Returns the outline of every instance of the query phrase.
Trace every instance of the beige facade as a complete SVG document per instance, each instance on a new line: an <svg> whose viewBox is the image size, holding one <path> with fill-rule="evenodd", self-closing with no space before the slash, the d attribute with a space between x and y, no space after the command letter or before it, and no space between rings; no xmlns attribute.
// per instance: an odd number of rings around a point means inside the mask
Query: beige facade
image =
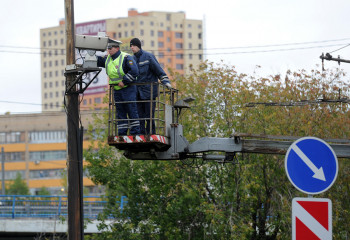
<svg viewBox="0 0 350 240"><path fill-rule="evenodd" d="M67 166L66 162L67 156L67 148L66 143L67 135L66 131L67 119L65 112L48 112L37 114L0 115L0 146L4 149L5 163L4 171L6 185L17 176L18 172L26 182L30 190L31 194L37 194L39 190L43 187L47 188L52 194L66 194L67 190L64 181L64 173ZM88 189L91 194L98 194L98 189L89 178L84 177L83 182L84 186ZM87 128L92 119L92 112L85 111L80 113L83 126ZM83 145L85 148L90 144L85 138Z"/></svg>
<svg viewBox="0 0 350 240"><path fill-rule="evenodd" d="M196 68L203 59L203 25L202 20L196 20L186 19L185 12L148 12L140 13L135 9L128 10L128 17L99 20L91 22L76 24L76 34L95 35L99 32L106 32L109 37L115 39L123 41L126 44L122 50L129 50L128 44L132 37L138 37L142 42L142 48L153 53L156 57L161 65L166 70L170 68L181 74L188 74L191 66ZM41 58L42 96L43 111L62 111L63 101L64 97L65 83L64 71L65 67L65 30L64 21L60 21L60 25L56 27L46 28L40 30L41 47L44 50ZM107 79L104 72L101 72L97 79L87 90L81 100L81 110L98 109L107 105L102 102L108 86Z"/></svg>

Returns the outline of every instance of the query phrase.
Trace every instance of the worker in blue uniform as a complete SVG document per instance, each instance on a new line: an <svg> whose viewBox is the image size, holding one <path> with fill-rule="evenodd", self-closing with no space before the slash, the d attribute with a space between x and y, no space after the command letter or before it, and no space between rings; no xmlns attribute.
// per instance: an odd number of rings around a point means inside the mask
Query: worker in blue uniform
<svg viewBox="0 0 350 240"><path fill-rule="evenodd" d="M140 125L136 102L136 85L129 85L134 82L139 74L138 66L132 56L120 51L120 41L110 39L107 48L108 55L104 57L98 57L97 64L100 67L104 67L109 78L109 84L114 84L114 99L116 103L117 117L118 121L117 122L118 136L125 135L126 136L130 125L129 135L140 135Z"/></svg>
<svg viewBox="0 0 350 240"><path fill-rule="evenodd" d="M151 105L152 105L152 119L154 118L154 113L156 102L155 100L158 95L158 80L169 89L171 89L171 85L168 77L153 54L143 50L141 46L141 41L137 38L133 38L130 42L130 48L134 54L134 58L136 61L139 68L140 73L137 79L137 83L149 83L149 84L137 85L137 104L138 112L140 119L140 126L141 134L155 134L155 126L154 119L152 121L152 131L150 127ZM153 86L152 97L151 94L151 83L155 83ZM149 119L145 120L142 119Z"/></svg>

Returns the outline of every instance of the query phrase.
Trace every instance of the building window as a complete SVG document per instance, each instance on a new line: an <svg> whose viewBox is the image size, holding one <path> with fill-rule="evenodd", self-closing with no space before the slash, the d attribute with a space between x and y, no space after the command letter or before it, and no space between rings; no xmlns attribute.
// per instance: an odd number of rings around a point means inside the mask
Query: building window
<svg viewBox="0 0 350 240"><path fill-rule="evenodd" d="M46 62L44 62L43 65L44 68L46 68Z"/></svg>
<svg viewBox="0 0 350 240"><path fill-rule="evenodd" d="M183 70L183 64L176 64L176 69L179 70Z"/></svg>
<svg viewBox="0 0 350 240"><path fill-rule="evenodd" d="M56 91L56 97L59 97L59 93L60 92ZM59 105L57 102L56 105Z"/></svg>
<svg viewBox="0 0 350 240"><path fill-rule="evenodd" d="M98 98L94 98L94 103L99 104L101 103L101 99L99 96Z"/></svg>
<svg viewBox="0 0 350 240"><path fill-rule="evenodd" d="M121 28L121 24L118 24L118 27Z"/></svg>
<svg viewBox="0 0 350 240"><path fill-rule="evenodd" d="M48 73L44 72L44 78L47 78L47 74Z"/></svg>
<svg viewBox="0 0 350 240"><path fill-rule="evenodd" d="M192 59L192 54L189 54L189 59Z"/></svg>
<svg viewBox="0 0 350 240"><path fill-rule="evenodd" d="M163 31L158 31L158 37L163 37L164 35Z"/></svg>
<svg viewBox="0 0 350 240"><path fill-rule="evenodd" d="M177 49L182 49L183 48L183 44L181 43L176 43L175 45Z"/></svg>
<svg viewBox="0 0 350 240"><path fill-rule="evenodd" d="M49 61L49 67L52 67L52 61Z"/></svg>
<svg viewBox="0 0 350 240"><path fill-rule="evenodd" d="M53 85L51 81L49 84L50 89L51 87L52 89L52 85Z"/></svg>
<svg viewBox="0 0 350 240"><path fill-rule="evenodd" d="M30 170L29 173L29 178L32 179L43 179L41 178L48 179L54 179L61 178L62 176L62 169L48 169L44 170Z"/></svg>
<svg viewBox="0 0 350 240"><path fill-rule="evenodd" d="M58 60L55 60L55 66L58 66Z"/></svg>
<svg viewBox="0 0 350 240"><path fill-rule="evenodd" d="M56 38L54 41L54 45L57 46L58 42Z"/></svg>
<svg viewBox="0 0 350 240"><path fill-rule="evenodd" d="M57 80L55 83L56 87L60 86L59 85L59 82Z"/></svg>
<svg viewBox="0 0 350 240"><path fill-rule="evenodd" d="M198 39L202 39L202 33L198 33Z"/></svg>
<svg viewBox="0 0 350 240"><path fill-rule="evenodd" d="M143 25L145 23L142 21L140 21L140 25Z"/></svg>
<svg viewBox="0 0 350 240"><path fill-rule="evenodd" d="M0 133L0 142L1 144L10 143L17 143L24 142L24 132L2 132L4 133Z"/></svg>
<svg viewBox="0 0 350 240"><path fill-rule="evenodd" d="M50 99L51 98L53 97L53 93L51 91L49 95L50 95ZM50 105L52 109L52 102Z"/></svg>
<svg viewBox="0 0 350 240"><path fill-rule="evenodd" d="M167 27L167 31L170 31L171 30L170 27Z"/></svg>
<svg viewBox="0 0 350 240"><path fill-rule="evenodd" d="M118 34L119 39L120 38L122 37L122 33L120 31Z"/></svg>
<svg viewBox="0 0 350 240"><path fill-rule="evenodd" d="M202 54L199 54L199 60L202 60Z"/></svg>
<svg viewBox="0 0 350 240"><path fill-rule="evenodd" d="M66 159L67 157L66 151L65 150L63 150L58 151L43 151L33 152L29 152L29 155L30 161L44 160L57 160Z"/></svg>
<svg viewBox="0 0 350 240"><path fill-rule="evenodd" d="M47 83L45 81L44 86L45 90L47 87Z"/></svg>
<svg viewBox="0 0 350 240"><path fill-rule="evenodd" d="M83 105L87 105L87 100L85 98L83 101Z"/></svg>
<svg viewBox="0 0 350 240"><path fill-rule="evenodd" d="M51 46L51 40L48 41L48 46Z"/></svg>
<svg viewBox="0 0 350 240"><path fill-rule="evenodd" d="M131 36L135 36L134 31L135 30L131 30Z"/></svg>
<svg viewBox="0 0 350 240"><path fill-rule="evenodd" d="M43 47L46 47L46 43L47 42L43 41Z"/></svg>
<svg viewBox="0 0 350 240"><path fill-rule="evenodd" d="M150 33L151 36L154 36L154 30L151 30Z"/></svg>
<svg viewBox="0 0 350 240"><path fill-rule="evenodd" d="M192 49L192 43L189 43L189 49Z"/></svg>
<svg viewBox="0 0 350 240"><path fill-rule="evenodd" d="M198 29L201 29L202 27L203 26L199 24L198 27Z"/></svg>
<svg viewBox="0 0 350 240"><path fill-rule="evenodd" d="M158 42L158 46L159 48L163 48L164 46L164 42Z"/></svg>
<svg viewBox="0 0 350 240"><path fill-rule="evenodd" d="M165 24L161 22L160 25L160 27L163 27L164 25Z"/></svg>
<svg viewBox="0 0 350 240"><path fill-rule="evenodd" d="M181 32L177 32L176 31L175 36L177 39L182 39L183 35Z"/></svg>
<svg viewBox="0 0 350 240"><path fill-rule="evenodd" d="M128 37L128 33L129 32L125 31L125 37Z"/></svg>
<svg viewBox="0 0 350 240"><path fill-rule="evenodd" d="M178 24L175 24L174 27L177 28L178 26Z"/></svg>
<svg viewBox="0 0 350 240"><path fill-rule="evenodd" d="M171 63L171 58L168 58L167 61L169 63Z"/></svg>
<svg viewBox="0 0 350 240"><path fill-rule="evenodd" d="M127 27L128 25L127 21L126 23L125 21L124 26Z"/></svg>
<svg viewBox="0 0 350 240"><path fill-rule="evenodd" d="M56 131L37 131L29 132L29 142L34 143L49 143L47 142L53 143L66 142L66 131L62 130L58 130Z"/></svg>
<svg viewBox="0 0 350 240"><path fill-rule="evenodd" d="M150 23L151 26L154 26L154 22L152 20Z"/></svg>
<svg viewBox="0 0 350 240"><path fill-rule="evenodd" d="M113 37L114 39L118 36L117 35L116 33L113 33Z"/></svg>
<svg viewBox="0 0 350 240"><path fill-rule="evenodd" d="M144 30L142 28L140 31L140 35L143 36L144 34Z"/></svg>
<svg viewBox="0 0 350 240"><path fill-rule="evenodd" d="M164 52L159 52L159 58L164 58Z"/></svg>
<svg viewBox="0 0 350 240"><path fill-rule="evenodd" d="M188 28L191 28L193 26L190 24L188 24Z"/></svg>
<svg viewBox="0 0 350 240"><path fill-rule="evenodd" d="M166 20L169 21L171 20L171 14L167 14L166 16Z"/></svg>
<svg viewBox="0 0 350 240"><path fill-rule="evenodd" d="M5 155L5 159L3 159L7 162L13 162L24 161L25 159L24 154L26 153L22 152L5 152L4 155Z"/></svg>
<svg viewBox="0 0 350 240"><path fill-rule="evenodd" d="M151 43L151 47L154 47L155 45L154 41L152 39Z"/></svg>
<svg viewBox="0 0 350 240"><path fill-rule="evenodd" d="M57 77L59 75L57 70L56 72L55 70L55 76Z"/></svg>
<svg viewBox="0 0 350 240"><path fill-rule="evenodd" d="M132 20L131 25L132 26L134 26L134 22Z"/></svg>
<svg viewBox="0 0 350 240"><path fill-rule="evenodd" d="M65 64L65 60L63 59L61 59L61 65L64 66Z"/></svg>
<svg viewBox="0 0 350 240"><path fill-rule="evenodd" d="M190 31L188 34L188 38L192 38L192 33Z"/></svg>
<svg viewBox="0 0 350 240"><path fill-rule="evenodd" d="M202 49L202 44L199 44L198 47L200 49Z"/></svg>
<svg viewBox="0 0 350 240"><path fill-rule="evenodd" d="M61 55L64 55L64 49L61 49Z"/></svg>
<svg viewBox="0 0 350 240"><path fill-rule="evenodd" d="M183 54L181 54L177 53L176 55L176 59L183 59Z"/></svg>

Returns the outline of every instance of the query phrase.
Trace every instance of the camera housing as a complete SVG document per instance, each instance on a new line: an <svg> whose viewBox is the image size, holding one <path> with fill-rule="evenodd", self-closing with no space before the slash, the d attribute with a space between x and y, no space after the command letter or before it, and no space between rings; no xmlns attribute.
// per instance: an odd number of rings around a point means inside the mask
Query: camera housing
<svg viewBox="0 0 350 240"><path fill-rule="evenodd" d="M87 50L104 51L106 50L109 39L108 37L100 36L79 35L78 35L76 33L75 38L75 47L81 50Z"/></svg>

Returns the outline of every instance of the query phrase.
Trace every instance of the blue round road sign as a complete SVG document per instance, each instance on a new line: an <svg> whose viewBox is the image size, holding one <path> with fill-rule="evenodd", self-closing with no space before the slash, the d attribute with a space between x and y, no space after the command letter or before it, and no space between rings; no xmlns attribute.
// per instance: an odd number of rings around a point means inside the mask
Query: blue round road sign
<svg viewBox="0 0 350 240"><path fill-rule="evenodd" d="M338 163L337 158L332 148L323 140L313 137L305 137L297 140L290 146L285 157L285 167L288 178L295 187L302 192L309 194L319 194L329 189L335 181L338 173Z"/></svg>

